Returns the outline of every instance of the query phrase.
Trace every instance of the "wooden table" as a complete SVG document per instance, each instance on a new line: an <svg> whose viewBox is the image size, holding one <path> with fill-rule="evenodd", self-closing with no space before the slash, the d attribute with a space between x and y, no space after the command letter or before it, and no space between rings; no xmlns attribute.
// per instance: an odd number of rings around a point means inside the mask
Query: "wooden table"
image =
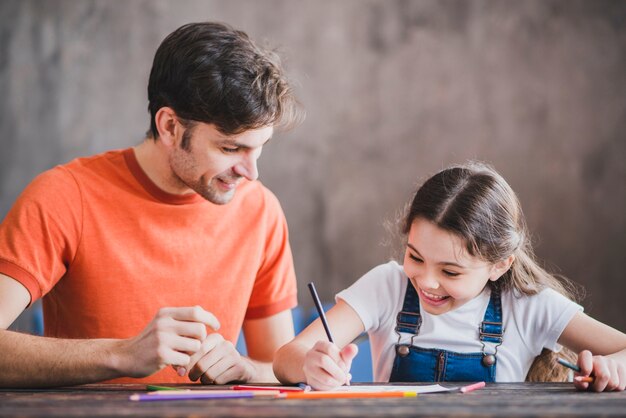
<svg viewBox="0 0 626 418"><path fill-rule="evenodd" d="M86 416L94 417L103 416L234 417L406 417L413 416L446 417L455 416L472 417L595 416L626 416L626 392L612 393L589 393L576 391L570 383L503 383L499 384L488 384L486 388L469 393L424 394L414 398L380 399L328 399L318 400L248 399L193 400L140 403L128 401L131 393L145 392L145 385L108 385L98 384L64 388L40 390L0 390L0 416L14 416L25 417L38 416L63 417Z"/></svg>

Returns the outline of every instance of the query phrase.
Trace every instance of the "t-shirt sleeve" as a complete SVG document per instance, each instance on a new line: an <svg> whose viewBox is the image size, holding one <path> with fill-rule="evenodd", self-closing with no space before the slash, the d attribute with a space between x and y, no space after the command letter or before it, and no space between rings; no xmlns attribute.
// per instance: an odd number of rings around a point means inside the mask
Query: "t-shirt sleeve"
<svg viewBox="0 0 626 418"><path fill-rule="evenodd" d="M0 225L0 272L16 280L26 287L30 294L32 303L47 293L65 273L76 252L80 237L81 200L78 186L72 175L65 168L57 167L38 175L18 198L13 206Z"/></svg>
<svg viewBox="0 0 626 418"><path fill-rule="evenodd" d="M270 316L288 309L294 308L297 304L297 287L292 254L288 239L288 229L284 214L276 197L268 190L263 187L264 199L264 209L263 218L266 224L267 231L264 256L256 278L246 313L245 319L257 319Z"/></svg>
<svg viewBox="0 0 626 418"><path fill-rule="evenodd" d="M516 309L516 323L524 340L529 348L533 353L538 354L545 348L557 352L562 348L557 342L562 333L575 314L583 310L581 306L551 288L547 288L532 296L522 296L518 301L524 301L521 305L523 309Z"/></svg>
<svg viewBox="0 0 626 418"><path fill-rule="evenodd" d="M384 320L394 314L391 311L395 305L394 301L396 300L401 289L402 284L406 285L399 273L398 266L394 261L386 264L380 265L372 269L348 288L340 292L336 296L336 300L340 299L347 303L358 315L363 323L366 332L375 330L379 328Z"/></svg>

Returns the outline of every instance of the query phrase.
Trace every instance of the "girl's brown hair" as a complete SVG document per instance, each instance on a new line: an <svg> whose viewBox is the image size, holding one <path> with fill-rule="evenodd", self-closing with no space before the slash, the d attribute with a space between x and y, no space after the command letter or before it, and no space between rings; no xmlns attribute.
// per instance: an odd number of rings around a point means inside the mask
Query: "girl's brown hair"
<svg viewBox="0 0 626 418"><path fill-rule="evenodd" d="M527 295L533 295L548 287L553 289L573 300L577 300L578 288L564 277L551 274L542 268L535 259L527 228L518 198L506 181L491 167L482 163L473 162L460 166L455 166L441 171L430 178L419 188L412 201L403 222L402 233L407 236L412 224L418 218L427 220L463 239L469 254L494 264L514 254L515 259L510 269L500 278L489 284L497 286L503 291L512 290ZM536 358L527 376L526 381L548 381L565 380L568 372L556 364L554 352L545 350ZM564 349L559 355L574 360L573 353Z"/></svg>

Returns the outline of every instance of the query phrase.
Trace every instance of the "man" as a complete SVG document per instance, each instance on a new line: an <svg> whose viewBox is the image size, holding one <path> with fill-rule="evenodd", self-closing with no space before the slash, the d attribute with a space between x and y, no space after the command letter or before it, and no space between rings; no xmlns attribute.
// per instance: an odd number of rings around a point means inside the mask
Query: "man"
<svg viewBox="0 0 626 418"><path fill-rule="evenodd" d="M257 47L244 33L218 23L186 24L168 36L156 52L148 87L151 122L146 140L136 147L75 160L41 174L23 192L0 226L0 387L35 387L77 384L107 380L118 382L200 382L221 384L232 381L274 381L271 364L275 350L294 337L290 308L296 305L296 284L285 219L276 197L257 181L257 161L275 126L296 122L299 109L276 56ZM17 316L39 297L43 297L45 338L5 330ZM243 326L250 358L241 357L233 346Z"/></svg>

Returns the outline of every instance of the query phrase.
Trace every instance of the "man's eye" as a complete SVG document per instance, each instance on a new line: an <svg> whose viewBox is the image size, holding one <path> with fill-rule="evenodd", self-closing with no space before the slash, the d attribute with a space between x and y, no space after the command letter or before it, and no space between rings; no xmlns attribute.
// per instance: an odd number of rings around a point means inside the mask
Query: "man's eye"
<svg viewBox="0 0 626 418"><path fill-rule="evenodd" d="M226 147L222 147L223 152L230 153L236 153L239 149L238 147L232 148Z"/></svg>

